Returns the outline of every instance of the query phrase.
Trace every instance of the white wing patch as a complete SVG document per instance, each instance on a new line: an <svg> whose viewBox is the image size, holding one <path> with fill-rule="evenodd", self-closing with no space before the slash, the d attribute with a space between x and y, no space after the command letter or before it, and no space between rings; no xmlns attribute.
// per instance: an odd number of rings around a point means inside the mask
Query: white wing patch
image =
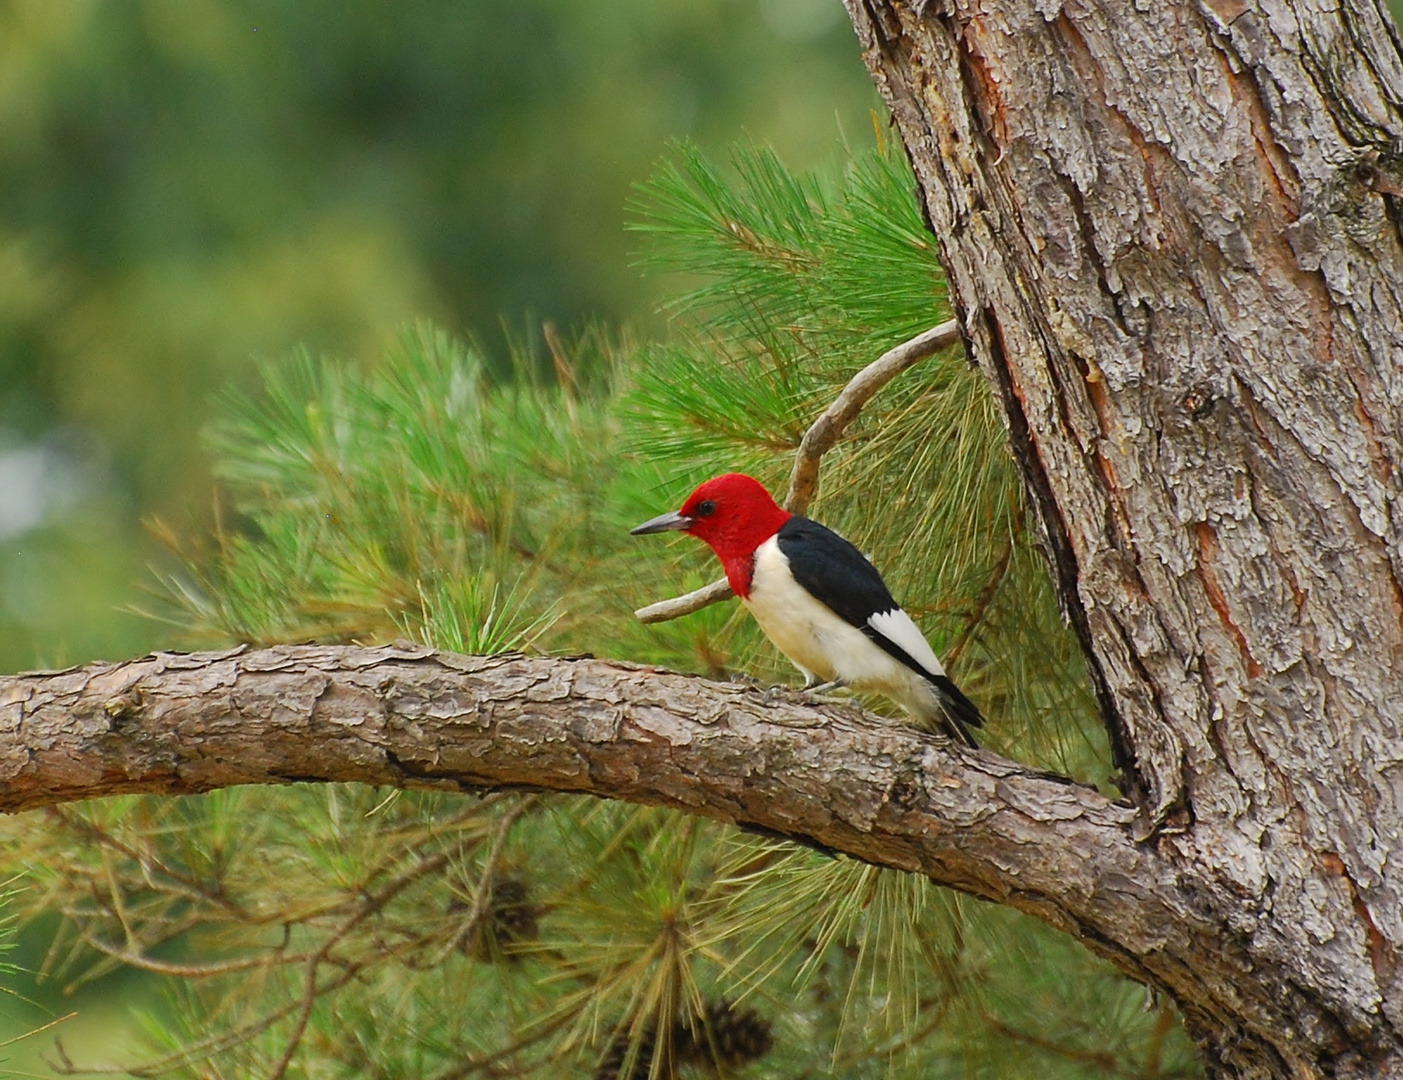
<svg viewBox="0 0 1403 1080"><path fill-rule="evenodd" d="M903 609L896 608L869 616L868 624L873 630L900 648L919 664L934 675L944 675L944 670L933 650L915 623Z"/></svg>

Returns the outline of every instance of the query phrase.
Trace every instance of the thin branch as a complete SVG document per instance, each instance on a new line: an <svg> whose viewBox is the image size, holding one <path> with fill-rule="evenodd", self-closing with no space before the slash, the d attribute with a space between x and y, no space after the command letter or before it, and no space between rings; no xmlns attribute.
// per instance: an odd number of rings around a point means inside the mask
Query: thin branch
<svg viewBox="0 0 1403 1080"><path fill-rule="evenodd" d="M735 595L727 579L723 577L687 594L651 604L637 610L634 615L644 623L649 624L667 621L693 613L711 605L731 598Z"/></svg>
<svg viewBox="0 0 1403 1080"><path fill-rule="evenodd" d="M450 854L442 852L424 859L389 882L342 922L307 961L304 988L297 1016L283 1053L268 1075L268 1080L282 1080L304 1035L316 1001L331 989L317 984L318 971L334 949L353 929L367 918L380 911L397 895L414 883L440 870L449 863ZM333 980L332 986L344 985L340 980Z"/></svg>
<svg viewBox="0 0 1403 1080"><path fill-rule="evenodd" d="M972 609L963 622L962 628L954 643L945 653L945 665L953 666L971 641L987 615L1011 565L1014 543L1011 538L1006 541L1000 557L991 571L989 579L976 599Z"/></svg>
<svg viewBox="0 0 1403 1080"><path fill-rule="evenodd" d="M305 962L308 953L287 954L275 949L266 953L218 962L190 964L158 959L138 950L126 949L106 943L74 919L75 929L83 941L93 949L107 957L124 965L157 974L189 979L211 978L259 968Z"/></svg>
<svg viewBox="0 0 1403 1080"><path fill-rule="evenodd" d="M1123 1077L1127 1080L1149 1080L1154 1077L1184 1077L1201 1075L1197 1068L1161 1072L1156 1064L1153 1071L1145 1071L1123 1061L1113 1052L1094 1050L1067 1044L1037 1033L1025 1031L1008 1024L999 1018L985 1014L984 1021L985 1027L1005 1039L1021 1043L1046 1054L1089 1067L1102 1075Z"/></svg>
<svg viewBox="0 0 1403 1080"><path fill-rule="evenodd" d="M140 866L147 881L153 889L188 900L225 909L237 922L250 922L250 914L223 893L211 889L193 877L169 866L153 856L151 852L139 850L124 842L96 823L71 813L62 807L54 806L48 811L51 818L83 839L105 850L111 849ZM165 880L158 884L155 879L158 874Z"/></svg>
<svg viewBox="0 0 1403 1080"><path fill-rule="evenodd" d="M804 514L817 492L821 456L835 445L845 430L874 395L901 372L959 340L960 330L958 320L948 320L889 350L854 376L835 400L810 426L801 440L793 465L788 490L782 505L792 513ZM735 595L723 577L682 596L648 605L634 612L639 621L650 624L669 620L689 614Z"/></svg>
<svg viewBox="0 0 1403 1080"><path fill-rule="evenodd" d="M505 843L518 820L535 804L536 799L530 798L519 802L504 814L495 831L477 883L467 917L459 928L424 967L433 968L442 963L449 953L461 947L471 935L478 933L484 918L490 911L493 886Z"/></svg>
<svg viewBox="0 0 1403 1080"><path fill-rule="evenodd" d="M889 350L854 376L837 398L809 428L802 439L796 456L784 505L792 513L802 513L810 504L817 491L820 458L832 447L870 399L891 380L918 362L957 342L961 336L958 321L952 319L926 331Z"/></svg>
<svg viewBox="0 0 1403 1080"><path fill-rule="evenodd" d="M489 1053L477 1053L465 1050L463 1061L436 1075L432 1080L464 1080L475 1073L487 1073L491 1075L504 1075L497 1067L498 1063L544 1041L574 1019L569 1015L561 1015L549 1024L540 1025L527 1034L518 1036L516 1041ZM508 1075L515 1074L522 1070L513 1070Z"/></svg>

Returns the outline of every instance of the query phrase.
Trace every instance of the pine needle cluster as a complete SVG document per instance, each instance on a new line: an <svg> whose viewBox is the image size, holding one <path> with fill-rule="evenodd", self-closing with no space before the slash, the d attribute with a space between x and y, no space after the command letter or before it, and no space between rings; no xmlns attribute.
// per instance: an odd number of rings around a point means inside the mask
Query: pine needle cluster
<svg viewBox="0 0 1403 1080"><path fill-rule="evenodd" d="M561 796L462 796L294 786L162 801L130 798L52 812L44 826L12 831L11 848L35 868L30 900L66 916L48 964L52 976L84 981L129 964L166 976L176 988L175 1022L154 1023L141 1075L209 1077L636 1077L1175 1076L1194 1072L1174 1016L1071 942L1010 911L969 901L915 877L752 837L673 813ZM265 370L260 394L230 397L208 439L225 495L220 528L167 583L168 615L205 640L377 642L404 636L456 651L586 651L725 675L784 677L784 665L732 603L651 628L631 617L634 607L706 583L717 570L699 544L629 539L627 527L675 505L702 478L739 468L780 489L805 429L863 364L948 315L936 253L917 211L906 163L886 149L859 155L831 178L794 176L767 150L741 146L723 166L682 145L637 194L633 215L649 267L677 276L673 340L642 347L595 329L517 352L512 377L495 376L476 346L419 326L372 366L298 356ZM955 350L923 362L882 391L824 460L819 498L810 511L866 549L990 721L988 741L1001 751L1101 783L1110 770L1077 647L1059 620L983 377Z"/></svg>

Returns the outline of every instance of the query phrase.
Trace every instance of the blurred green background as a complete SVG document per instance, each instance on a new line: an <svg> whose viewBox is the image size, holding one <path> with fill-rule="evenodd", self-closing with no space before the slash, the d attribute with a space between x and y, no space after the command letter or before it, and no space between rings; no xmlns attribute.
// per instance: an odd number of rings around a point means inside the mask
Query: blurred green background
<svg viewBox="0 0 1403 1080"><path fill-rule="evenodd" d="M5 0L0 3L0 528L0 670L127 656L178 641L178 632L137 614L152 568L166 556L142 523L158 518L186 537L206 529L215 501L198 433L219 388L250 381L255 358L284 356L296 343L333 355L375 356L407 320L423 315L505 357L507 336L531 339L546 320L568 329L595 319L657 333L657 287L632 268L623 204L676 137L717 149L744 135L774 146L791 168L809 168L872 142L875 96L839 0L526 0L508 5L475 0Z"/></svg>

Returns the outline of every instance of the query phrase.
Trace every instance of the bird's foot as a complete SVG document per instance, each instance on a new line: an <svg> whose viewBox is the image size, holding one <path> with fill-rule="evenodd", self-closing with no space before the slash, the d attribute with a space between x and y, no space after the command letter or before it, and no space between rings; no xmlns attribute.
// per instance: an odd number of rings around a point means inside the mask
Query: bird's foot
<svg viewBox="0 0 1403 1080"><path fill-rule="evenodd" d="M834 696L831 691L845 689L847 685L842 679L834 679L823 683L810 683L803 688L801 695L809 704L834 704L841 703L844 699Z"/></svg>
<svg viewBox="0 0 1403 1080"><path fill-rule="evenodd" d="M761 700L764 705L768 706L788 695L795 695L796 691L792 686L781 684L767 684L763 688ZM807 686L797 691L797 696L806 703L812 703L811 691ZM754 684L757 689L761 686L757 679ZM825 684L820 689L828 688L831 684Z"/></svg>
<svg viewBox="0 0 1403 1080"><path fill-rule="evenodd" d="M800 688L796 691L792 685L780 684L770 684L763 689L762 702L767 705L773 704L778 700L787 696L792 700L796 694L803 702L808 700L808 687Z"/></svg>
<svg viewBox="0 0 1403 1080"><path fill-rule="evenodd" d="M841 680L832 680L824 683L810 682L798 690L797 695L805 704L833 704L840 703L845 700L831 695L832 691L845 688L847 684ZM760 680L750 676L732 675L732 682L740 683L761 692L761 702L768 707L784 696L796 694L792 686L781 684L765 684Z"/></svg>

